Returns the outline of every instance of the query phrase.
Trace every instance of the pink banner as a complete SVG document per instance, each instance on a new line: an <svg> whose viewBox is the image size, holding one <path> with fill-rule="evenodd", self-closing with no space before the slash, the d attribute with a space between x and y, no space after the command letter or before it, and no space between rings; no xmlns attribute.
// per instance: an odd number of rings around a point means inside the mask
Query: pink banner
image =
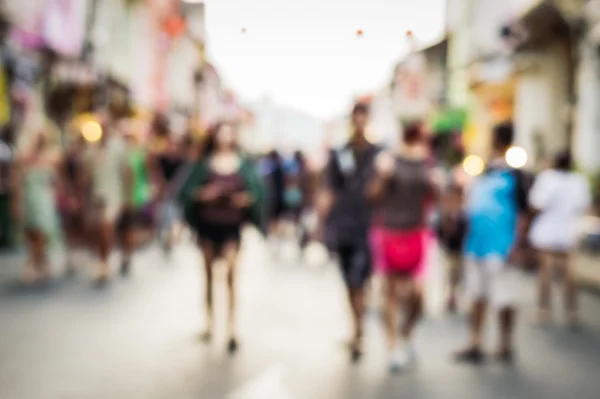
<svg viewBox="0 0 600 399"><path fill-rule="evenodd" d="M43 36L48 46L61 55L74 57L79 55L83 48L86 14L86 2L81 0L47 0L44 22Z"/></svg>

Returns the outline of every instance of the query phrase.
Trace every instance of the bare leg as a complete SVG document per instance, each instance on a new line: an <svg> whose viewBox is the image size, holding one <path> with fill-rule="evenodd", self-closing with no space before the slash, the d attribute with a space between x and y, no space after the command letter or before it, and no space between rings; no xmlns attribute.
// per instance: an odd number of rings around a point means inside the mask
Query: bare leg
<svg viewBox="0 0 600 399"><path fill-rule="evenodd" d="M131 269L131 258L134 250L136 239L135 231L133 223L133 215L131 211L127 211L123 216L125 219L122 228L121 235L122 233L121 248L122 254L121 273L123 276L127 276Z"/></svg>
<svg viewBox="0 0 600 399"><path fill-rule="evenodd" d="M575 326L579 323L578 300L578 288L575 276L572 254L569 253L564 255L564 290L565 306L568 316L568 321L571 326Z"/></svg>
<svg viewBox="0 0 600 399"><path fill-rule="evenodd" d="M481 347L482 337L487 307L487 302L484 300L478 300L474 303L470 317L470 322L471 334L470 343L471 347L480 349Z"/></svg>
<svg viewBox="0 0 600 399"><path fill-rule="evenodd" d="M551 306L551 290L552 280L553 260L553 256L550 252L544 251L540 251L539 256L538 285L538 307L539 305L537 323L544 324L550 322L551 318L550 312Z"/></svg>
<svg viewBox="0 0 600 399"><path fill-rule="evenodd" d="M510 362L513 358L513 334L516 317L516 312L514 308L510 307L502 308L499 313L500 337L500 347L498 355L500 360Z"/></svg>
<svg viewBox="0 0 600 399"><path fill-rule="evenodd" d="M390 352L395 350L399 344L398 339L399 314L398 309L398 285L395 276L389 276L386 282L385 302L384 309L386 333L388 344L388 348Z"/></svg>
<svg viewBox="0 0 600 399"><path fill-rule="evenodd" d="M461 270L461 266L462 260L460 255L455 255L453 254L449 256L450 267L449 276L449 293L447 305L448 312L455 312L457 309L457 297L458 287L460 283Z"/></svg>
<svg viewBox="0 0 600 399"><path fill-rule="evenodd" d="M24 267L22 278L23 283L29 285L34 284L41 278L39 268L40 268L40 264L43 260L40 256L39 241L39 235L37 231L33 230L26 230L26 239L28 251L29 259Z"/></svg>
<svg viewBox="0 0 600 399"><path fill-rule="evenodd" d="M362 354L362 337L363 333L362 328L362 322L365 309L365 290L363 286L358 288L349 288L348 292L349 294L349 298L352 314L354 331L354 335L352 345L352 357L354 361L359 360Z"/></svg>
<svg viewBox="0 0 600 399"><path fill-rule="evenodd" d="M213 266L215 259L215 249L213 244L205 241L200 244L201 249L204 261L205 277L205 300L206 322L206 329L201 338L206 341L210 340L212 338L214 310L213 307Z"/></svg>
<svg viewBox="0 0 600 399"><path fill-rule="evenodd" d="M39 278L43 280L49 278L50 273L47 258L47 238L45 234L40 231L36 231L34 235L35 235L34 245L33 247L34 263L38 273Z"/></svg>
<svg viewBox="0 0 600 399"><path fill-rule="evenodd" d="M411 281L407 281L406 284L408 285L409 293L406 303L405 309L406 307L405 321L402 330L402 335L405 340L409 340L411 339L414 328L421 317L423 312L422 287Z"/></svg>
<svg viewBox="0 0 600 399"><path fill-rule="evenodd" d="M223 252L225 260L227 264L227 282L229 306L228 309L228 329L229 347L228 349L230 353L234 353L237 349L237 345L238 347L235 321L236 317L236 275L239 250L239 245L235 242L230 242L225 244Z"/></svg>
<svg viewBox="0 0 600 399"><path fill-rule="evenodd" d="M455 359L460 362L473 363L479 363L484 360L484 356L481 347L483 330L487 308L487 301L484 299L478 299L473 303L470 315L470 341L469 345L466 349L462 350L455 354Z"/></svg>
<svg viewBox="0 0 600 399"><path fill-rule="evenodd" d="M109 275L109 257L114 234L114 224L108 221L100 221L97 230L97 247L99 258L99 262L96 273L95 279L100 283L106 281Z"/></svg>

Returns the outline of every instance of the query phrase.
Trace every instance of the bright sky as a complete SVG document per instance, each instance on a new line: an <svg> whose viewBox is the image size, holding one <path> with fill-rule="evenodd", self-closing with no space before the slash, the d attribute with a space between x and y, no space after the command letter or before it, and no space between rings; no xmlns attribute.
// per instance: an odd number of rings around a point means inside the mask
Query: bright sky
<svg viewBox="0 0 600 399"><path fill-rule="evenodd" d="M346 111L353 97L370 92L389 82L393 67L405 52L407 45L404 35L408 29L413 31L419 43L428 44L440 38L444 30L445 0L205 0L207 13L207 47L209 55L228 85L244 99L260 98L267 95L280 104L290 106L318 117L329 117ZM356 33L359 28L365 33L362 39L357 38ZM246 34L241 34L242 28L246 28Z"/></svg>

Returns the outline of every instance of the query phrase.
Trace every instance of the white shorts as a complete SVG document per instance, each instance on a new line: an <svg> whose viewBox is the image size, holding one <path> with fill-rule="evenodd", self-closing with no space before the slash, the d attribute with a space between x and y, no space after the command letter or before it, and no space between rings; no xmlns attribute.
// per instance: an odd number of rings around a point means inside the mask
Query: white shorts
<svg viewBox="0 0 600 399"><path fill-rule="evenodd" d="M516 300L516 292L518 285L518 275L515 269L507 265L505 260L500 257L490 257L485 259L479 259L467 258L465 266L465 281L466 293L471 300L486 300L496 307L501 308L514 305Z"/></svg>
<svg viewBox="0 0 600 399"><path fill-rule="evenodd" d="M115 201L111 203L104 203L101 205L97 205L94 209L95 212L94 217L97 223L111 224L115 224L120 216L122 212L122 204Z"/></svg>

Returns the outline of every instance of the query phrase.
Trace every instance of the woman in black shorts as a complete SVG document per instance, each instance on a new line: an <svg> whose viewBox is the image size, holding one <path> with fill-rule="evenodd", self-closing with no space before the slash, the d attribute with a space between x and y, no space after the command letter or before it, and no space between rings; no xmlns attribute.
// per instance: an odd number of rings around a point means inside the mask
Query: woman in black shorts
<svg viewBox="0 0 600 399"><path fill-rule="evenodd" d="M259 177L253 164L241 156L237 148L234 130L230 124L218 124L208 132L202 159L193 168L180 193L180 201L184 208L184 218L196 233L199 245L203 253L206 276L207 329L203 336L204 340L211 340L213 325L212 274L213 264L218 257L223 257L227 264L227 277L229 302L228 327L228 351L232 354L237 350L238 344L236 337L234 321L235 313L235 278L240 245L241 229L246 222L253 222L262 227L263 192Z"/></svg>

